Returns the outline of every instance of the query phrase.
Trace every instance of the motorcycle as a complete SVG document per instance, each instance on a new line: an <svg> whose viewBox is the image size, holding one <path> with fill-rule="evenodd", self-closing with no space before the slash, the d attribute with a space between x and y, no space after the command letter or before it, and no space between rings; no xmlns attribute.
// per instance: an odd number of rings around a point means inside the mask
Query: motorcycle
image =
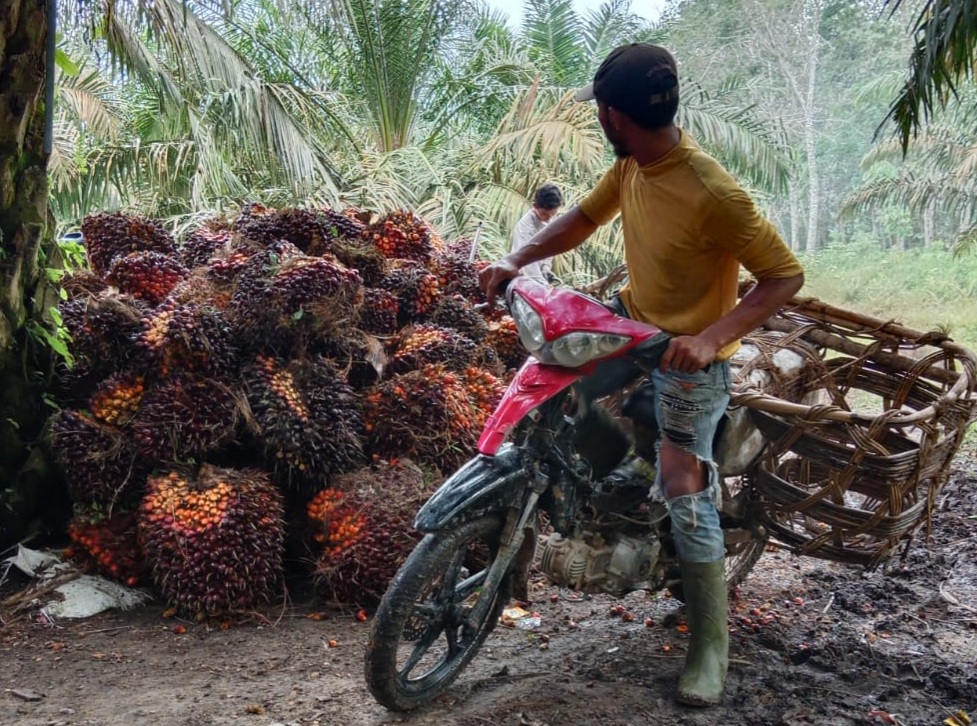
<svg viewBox="0 0 977 726"><path fill-rule="evenodd" d="M477 455L446 480L416 515L415 528L425 534L390 584L374 618L365 660L366 682L375 699L390 710L407 711L422 706L445 691L477 653L512 598L526 599L528 575L539 550L538 567L552 584L583 592L622 595L635 590L668 590L681 599L678 563L665 501L652 485L653 472L634 477L614 476L631 461L654 462L654 414L645 388L630 385L659 364L670 337L652 326L623 317L598 300L569 289L549 287L519 276L506 289L506 303L530 357L517 372L480 436ZM726 578L730 587L743 580L764 551L768 534L752 518L749 489L724 479L721 519L727 551ZM730 416L715 445L721 475L741 476L763 448L745 415L737 422ZM604 405L632 387L621 411L609 411Z"/></svg>

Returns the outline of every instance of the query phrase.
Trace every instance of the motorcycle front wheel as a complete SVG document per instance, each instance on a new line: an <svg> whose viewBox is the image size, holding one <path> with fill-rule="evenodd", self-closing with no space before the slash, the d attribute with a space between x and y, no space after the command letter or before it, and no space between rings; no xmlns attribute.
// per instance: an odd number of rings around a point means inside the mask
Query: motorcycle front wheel
<svg viewBox="0 0 977 726"><path fill-rule="evenodd" d="M408 711L428 703L442 693L452 683L475 654L495 625L511 595L512 577L507 575L495 592L485 592L482 586L498 550L503 521L499 516L485 516L427 536L418 545L398 572L382 600L373 623L366 654L365 673L369 690L380 704L391 710ZM491 598L483 618L472 619L474 606L483 598Z"/></svg>

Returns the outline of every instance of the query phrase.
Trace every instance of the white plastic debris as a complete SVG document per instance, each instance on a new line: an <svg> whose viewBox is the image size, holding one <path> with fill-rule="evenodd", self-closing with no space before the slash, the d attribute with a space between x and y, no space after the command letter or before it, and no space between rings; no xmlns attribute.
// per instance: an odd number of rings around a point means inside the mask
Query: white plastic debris
<svg viewBox="0 0 977 726"><path fill-rule="evenodd" d="M65 582L44 593L56 593L55 597L40 608L41 615L50 620L61 618L85 618L112 608L126 610L136 607L152 599L147 591L128 587L99 576L81 574L73 564L62 560L52 553L19 546L16 554L6 560L6 571L13 567L43 583L58 578L65 578Z"/></svg>

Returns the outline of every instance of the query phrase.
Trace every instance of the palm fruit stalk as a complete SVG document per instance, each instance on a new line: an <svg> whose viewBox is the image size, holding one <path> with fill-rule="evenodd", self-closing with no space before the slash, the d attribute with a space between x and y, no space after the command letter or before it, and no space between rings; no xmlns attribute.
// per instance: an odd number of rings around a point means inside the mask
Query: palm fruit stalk
<svg viewBox="0 0 977 726"><path fill-rule="evenodd" d="M139 586L144 573L145 563L139 542L136 511L117 511L108 513L96 508L76 505L67 529L71 544L64 554L79 563L84 571L96 573L129 586Z"/></svg>
<svg viewBox="0 0 977 726"><path fill-rule="evenodd" d="M246 612L274 597L281 581L284 535L282 495L264 471L226 469L203 465L196 475L175 471L150 477L139 511L139 535L153 579L170 602L189 613L204 616Z"/></svg>
<svg viewBox="0 0 977 726"><path fill-rule="evenodd" d="M115 259L133 252L156 252L168 256L175 256L176 246L173 237L158 222L118 212L90 215L82 221L82 231L89 265L96 274L105 275Z"/></svg>
<svg viewBox="0 0 977 726"><path fill-rule="evenodd" d="M129 363L138 363L139 351L131 343L147 310L146 304L129 296L107 291L94 296L85 295L62 302L59 307L63 324L71 337L69 348L75 358L75 373L62 381L66 386L68 395L82 395L87 397L88 391L76 391L73 384L87 373L99 380L122 367L129 367Z"/></svg>
<svg viewBox="0 0 977 726"><path fill-rule="evenodd" d="M155 305L162 301L180 281L188 276L189 270L176 259L158 252L140 251L117 257L112 263L106 276L107 280L125 294L129 294L138 300L144 301L151 305Z"/></svg>
<svg viewBox="0 0 977 726"><path fill-rule="evenodd" d="M477 412L465 389L462 375L438 365L429 365L419 370L394 376L369 390L364 397L364 418L369 449L374 457L384 459L406 456L419 462L447 470L454 469L473 454L479 431Z"/></svg>
<svg viewBox="0 0 977 726"><path fill-rule="evenodd" d="M148 468L147 463L137 453L130 436L118 428L98 421L89 412L61 409L49 419L48 441L52 454L62 470L71 500L82 505L94 504L106 508L124 505L138 499L141 494Z"/></svg>
<svg viewBox="0 0 977 726"><path fill-rule="evenodd" d="M362 442L363 426L359 400L352 388L341 379L325 359L283 361L267 356L258 356L253 364L244 371L244 378L250 410L260 447L264 451L267 464L285 486L302 490L319 489L335 474L352 470L362 465L365 459Z"/></svg>
<svg viewBox="0 0 977 726"><path fill-rule="evenodd" d="M422 535L413 528L413 515L434 490L433 479L410 461L402 460L394 464L380 463L337 478L330 488L319 493L308 505L307 515L314 528L314 578L317 589L324 596L342 603L365 605L376 602L382 597L394 575Z"/></svg>
<svg viewBox="0 0 977 726"><path fill-rule="evenodd" d="M138 450L146 462L185 461L192 458L196 459L216 450L235 439L237 422L240 411L234 392L218 379L181 373L154 383L147 388L138 413L130 424Z"/></svg>
<svg viewBox="0 0 977 726"><path fill-rule="evenodd" d="M395 338L390 341L389 350L390 370L396 374L419 369L431 364L442 364L451 370L462 371L470 365L474 358L476 347L474 342L457 332L449 329L431 325L416 325L403 328Z"/></svg>

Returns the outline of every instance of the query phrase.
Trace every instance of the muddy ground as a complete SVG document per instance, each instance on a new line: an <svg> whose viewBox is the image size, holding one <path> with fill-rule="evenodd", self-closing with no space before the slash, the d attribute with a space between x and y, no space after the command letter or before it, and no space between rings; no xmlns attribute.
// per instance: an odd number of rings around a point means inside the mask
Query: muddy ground
<svg viewBox="0 0 977 726"><path fill-rule="evenodd" d="M93 726L241 724L259 726L282 724L361 726L386 723L526 726L658 724L801 725L912 724L937 726L960 709L977 718L977 466L972 447L961 454L934 518L934 537L913 547L905 561L867 575L859 569L769 551L743 586L731 612L732 661L724 706L702 711L675 705L670 698L686 651L679 602L638 592L620 601L602 597L574 603L542 583L532 593L542 623L536 631L498 627L479 656L445 697L423 711L408 717L387 712L373 702L362 680L362 653L369 628L349 611L322 609L313 602L294 602L264 611L264 618L227 629L164 618L161 604L74 621L40 624L28 613L0 613L0 724ZM630 622L608 612L618 602L636 617Z"/></svg>

